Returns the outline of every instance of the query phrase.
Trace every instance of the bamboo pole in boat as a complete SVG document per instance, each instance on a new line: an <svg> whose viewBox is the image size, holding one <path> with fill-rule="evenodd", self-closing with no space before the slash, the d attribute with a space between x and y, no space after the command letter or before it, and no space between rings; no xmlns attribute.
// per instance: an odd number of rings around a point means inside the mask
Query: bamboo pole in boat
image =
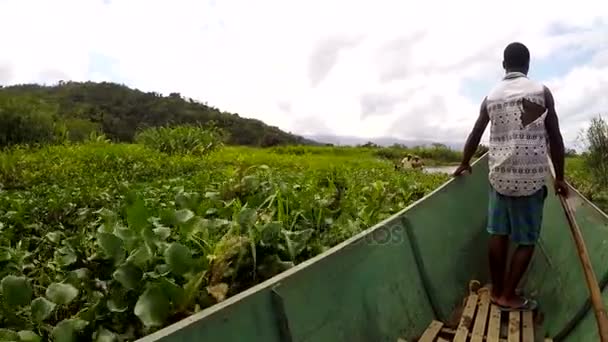
<svg viewBox="0 0 608 342"><path fill-rule="evenodd" d="M575 219L574 213L566 197L560 194L558 196L567 218L572 235L574 239L580 261L581 261L588 289L591 296L591 300L594 310L601 342L608 342L608 319L606 311L603 304L602 296L597 279L594 273L586 247L579 227Z"/></svg>
<svg viewBox="0 0 608 342"><path fill-rule="evenodd" d="M557 194L569 224L569 227L574 240L578 255L582 265L585 278L590 295L592 304L596 318L599 335L601 342L608 342L608 317L603 303L601 291L590 261L590 258L579 227L575 219L574 211L570 205L566 196L562 194ZM555 181L555 169L550 157L548 157L552 180ZM568 187L573 188L570 184L567 184Z"/></svg>

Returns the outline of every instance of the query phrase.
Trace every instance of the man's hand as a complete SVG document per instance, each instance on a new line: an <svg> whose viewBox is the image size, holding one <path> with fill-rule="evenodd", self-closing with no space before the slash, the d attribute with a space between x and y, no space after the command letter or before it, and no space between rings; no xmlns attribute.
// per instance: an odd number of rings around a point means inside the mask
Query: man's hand
<svg viewBox="0 0 608 342"><path fill-rule="evenodd" d="M468 163L466 164L462 164L454 171L453 176L456 177L460 176L464 171L468 171L471 175L472 172L472 169L470 165Z"/></svg>
<svg viewBox="0 0 608 342"><path fill-rule="evenodd" d="M567 198L569 195L569 188L567 184L564 180L555 180L554 185L556 195L561 195Z"/></svg>

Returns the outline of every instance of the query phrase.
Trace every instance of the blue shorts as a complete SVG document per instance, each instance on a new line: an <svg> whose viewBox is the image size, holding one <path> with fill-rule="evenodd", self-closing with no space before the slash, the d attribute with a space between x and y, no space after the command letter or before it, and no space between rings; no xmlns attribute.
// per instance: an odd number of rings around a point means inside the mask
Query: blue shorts
<svg viewBox="0 0 608 342"><path fill-rule="evenodd" d="M487 230L490 234L501 235L510 235L512 241L521 245L535 245L540 235L542 223L544 204L547 194L547 188L546 186L530 196L514 197L502 195L490 186Z"/></svg>

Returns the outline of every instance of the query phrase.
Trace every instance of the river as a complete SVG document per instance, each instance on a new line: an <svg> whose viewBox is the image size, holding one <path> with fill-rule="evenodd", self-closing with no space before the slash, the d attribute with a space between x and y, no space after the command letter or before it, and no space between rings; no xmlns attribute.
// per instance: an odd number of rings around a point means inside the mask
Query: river
<svg viewBox="0 0 608 342"><path fill-rule="evenodd" d="M435 167L425 167L424 170L425 172L430 173L446 173L451 174L456 170L457 166L437 166Z"/></svg>

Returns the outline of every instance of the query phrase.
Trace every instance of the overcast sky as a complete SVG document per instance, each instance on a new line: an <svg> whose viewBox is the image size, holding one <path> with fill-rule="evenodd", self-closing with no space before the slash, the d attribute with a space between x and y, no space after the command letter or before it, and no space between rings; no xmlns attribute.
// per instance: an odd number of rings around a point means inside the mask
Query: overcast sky
<svg viewBox="0 0 608 342"><path fill-rule="evenodd" d="M564 137L571 144L592 116L608 112L608 6L599 1L400 1L379 0L359 1L309 0L305 1L269 0L0 0L0 29L2 40L0 55L0 85L33 82L52 84L60 80L119 82L145 91L174 92L206 102L223 110L258 119L298 134L331 134L367 137L381 136L448 141L464 141L476 118L480 101L490 88L502 76L501 61L503 48L511 41L519 41L530 47L532 58L530 77L544 82L553 91Z"/></svg>

